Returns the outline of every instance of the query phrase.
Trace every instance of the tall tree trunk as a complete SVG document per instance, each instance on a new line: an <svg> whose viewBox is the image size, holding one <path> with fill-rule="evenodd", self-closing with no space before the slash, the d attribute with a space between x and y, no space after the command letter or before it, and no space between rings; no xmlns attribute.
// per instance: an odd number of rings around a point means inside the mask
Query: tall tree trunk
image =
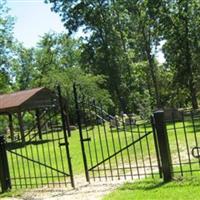
<svg viewBox="0 0 200 200"><path fill-rule="evenodd" d="M188 13L188 2L186 2L185 9L185 11L187 14L185 18L185 49L186 66L188 68L189 76L189 87L191 99L191 101L193 109L198 109L197 93L196 88L194 81L193 71L192 64L192 58L190 49L189 40L189 34Z"/></svg>
<svg viewBox="0 0 200 200"><path fill-rule="evenodd" d="M150 39L148 39L146 34L145 33L144 27L142 31L142 32L144 40L145 45L145 49L146 55L148 61L150 74L152 79L154 89L155 93L156 103L157 108L160 108L161 106L160 96L157 82L157 78L155 72L155 65L154 60L151 54Z"/></svg>
<svg viewBox="0 0 200 200"><path fill-rule="evenodd" d="M147 71L146 74L147 86L150 97L154 96L153 95L153 92L151 87L151 83L150 79L149 74ZM151 98L151 106L150 104L152 111L153 109L153 103Z"/></svg>
<svg viewBox="0 0 200 200"><path fill-rule="evenodd" d="M189 81L189 86L191 98L192 105L193 109L198 109L198 104L197 97L196 92L197 94L195 85L192 79Z"/></svg>
<svg viewBox="0 0 200 200"><path fill-rule="evenodd" d="M161 104L159 91L157 82L157 78L155 74L155 64L151 55L148 53L147 58L148 56L148 60L150 71L150 72L152 79L153 84L155 92L156 104L157 108L161 108Z"/></svg>
<svg viewBox="0 0 200 200"><path fill-rule="evenodd" d="M125 38L124 36L123 29L121 25L122 25L122 23L120 19L120 15L119 12L116 7L115 2L114 0L112 1L114 5L114 10L116 14L117 18L118 32L119 30L121 42L122 48L126 56L127 56L128 52L126 46ZM126 65L128 74L129 76L129 82L130 81L132 76L131 72L131 68L129 64L127 63ZM129 85L129 87L131 83L130 82L128 83ZM127 58L128 60L128 57Z"/></svg>

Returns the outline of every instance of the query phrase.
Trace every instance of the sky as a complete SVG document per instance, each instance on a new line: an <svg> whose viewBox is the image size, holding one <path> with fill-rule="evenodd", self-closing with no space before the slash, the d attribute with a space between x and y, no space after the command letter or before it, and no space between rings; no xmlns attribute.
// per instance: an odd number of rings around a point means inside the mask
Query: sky
<svg viewBox="0 0 200 200"><path fill-rule="evenodd" d="M54 31L59 33L62 32L66 32L66 29L64 27L58 14L51 11L50 9L51 5L50 4L46 4L45 5L44 0L7 0L7 5L10 9L10 15L16 18L14 29L14 37L24 44L25 47L32 47L36 46L37 43L44 34L50 31ZM165 61L164 56L161 50L159 50L156 56L159 62L162 63ZM82 36L81 30L74 36L77 37ZM161 46L158 48L161 48L162 44Z"/></svg>
<svg viewBox="0 0 200 200"><path fill-rule="evenodd" d="M22 41L26 47L34 47L39 40L41 36L50 31L62 32L66 32L66 29L64 27L58 14L55 13L50 10L50 5L43 2L43 0L7 0L7 5L10 9L10 15L15 17L14 37L18 39L21 43Z"/></svg>

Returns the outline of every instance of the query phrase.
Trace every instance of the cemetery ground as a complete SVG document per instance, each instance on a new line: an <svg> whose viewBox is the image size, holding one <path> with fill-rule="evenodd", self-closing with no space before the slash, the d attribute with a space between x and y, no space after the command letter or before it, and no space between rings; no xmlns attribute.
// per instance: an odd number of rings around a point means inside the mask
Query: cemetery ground
<svg viewBox="0 0 200 200"><path fill-rule="evenodd" d="M199 194L200 182L200 176L196 174L194 177L188 177L184 178L178 177L172 181L168 183L162 183L164 182L160 179L148 179L140 181L137 181L133 183L126 183L122 186L118 188L113 192L112 192L103 198L103 200L157 200L175 200L173 199L180 200L199 200L200 198Z"/></svg>
<svg viewBox="0 0 200 200"><path fill-rule="evenodd" d="M96 199L101 198L106 194L113 191L116 187L120 187L116 191L105 197L105 200L111 199L115 200L116 199L153 199L171 199L177 198L184 199L198 199L198 187L200 184L200 176L198 176L198 172L192 174L195 176L189 176L185 178L175 178L175 180L169 183L163 184L162 179L155 178L153 179L148 178L143 180L143 176L141 181L134 180L132 183L126 183L122 186L123 183L129 180L122 180L115 184L115 181L102 181L97 180L90 184L86 183L84 176L84 172L79 134L78 130L74 130L69 140L71 157L72 157L72 163L75 179L79 179L86 185L85 195L87 196L90 190L92 189L93 200L96 194L100 196ZM174 131L173 130L174 125L177 130L177 134L181 156L187 153L185 147L185 134L183 134L182 122L178 122L175 124L168 124L167 129ZM33 200L34 194L31 193L38 190L44 194L45 189L24 190L19 188L7 193L0 195L1 198L11 196L20 196L24 199L23 195L30 193ZM191 123L186 121L185 126L187 130L187 138L189 142L189 146L191 147L195 146L195 143L193 131ZM51 151L54 151L55 145L52 141L52 134L45 134L46 142L40 145ZM172 160L176 161L177 157L172 155L178 150L176 148L175 135L168 133L171 149ZM133 131L136 140L139 136L138 132L147 132L152 130L150 124L145 128L141 126L139 127L141 128L135 127ZM42 157L42 147L38 152L33 148L34 144L30 144L29 147L32 152L36 155L40 154L40 160L48 162L49 157ZM71 193L70 199L73 199L72 196L80 192L80 199L84 199L84 189L82 194L79 190L71 190L66 193L66 200ZM30 168L30 170L35 170L36 174L43 173L42 169L38 167L34 169L32 165L28 166L28 162L18 163L19 166L24 165ZM148 141L149 143L150 151L153 155L155 148L153 137L150 137ZM46 188L46 192L55 193L52 189L45 185L45 180L41 182L36 183ZM120 129L122 147L126 145L123 128L121 131ZM97 132L97 127L91 127L91 131L87 133L91 136ZM112 145L112 138L108 138L110 153L114 152ZM200 122L195 122L196 133L200 134ZM139 158L141 156L140 144L135 146ZM58 196L62 197L65 193L58 189ZM56 163L51 163L60 166L62 161L58 158ZM21 147L14 150L21 152L25 151L23 147ZM103 148L106 149L106 145L105 141L102 137ZM141 146L146 145L147 140L142 140ZM19 172L22 176L25 173L22 168ZM133 149L130 147L130 154L134 155ZM131 137L131 135L127 129L127 137ZM11 177L14 172L11 167L10 173ZM24 184L30 184L23 180L14 180L17 181L24 181ZM52 182L56 183L56 178L52 178ZM97 145L97 152L102 147ZM194 168L198 168L199 164L195 164ZM118 137L116 132L116 136L114 133L115 140ZM34 183L37 179L30 180ZM52 174L51 169L47 173ZM147 154L146 150L144 149L144 154ZM114 164L114 159L110 161ZM58 185L62 188L63 188L63 185ZM100 159L102 155L98 155ZM102 190L98 192L98 188ZM10 155L8 153L8 160ZM119 146L115 147L119 149ZM90 151L94 153L96 151ZM16 160L15 162L21 162ZM70 188L70 185L66 186ZM129 162L125 160L124 162ZM54 198L50 195L52 199ZM156 154L155 157L156 162ZM86 152L87 154L87 147Z"/></svg>

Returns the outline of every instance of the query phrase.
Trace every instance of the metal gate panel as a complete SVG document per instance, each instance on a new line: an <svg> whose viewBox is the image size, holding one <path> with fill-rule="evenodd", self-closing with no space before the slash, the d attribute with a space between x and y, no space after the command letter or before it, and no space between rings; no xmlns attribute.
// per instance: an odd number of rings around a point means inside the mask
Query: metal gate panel
<svg viewBox="0 0 200 200"><path fill-rule="evenodd" d="M67 123L66 112L60 88L58 88L57 98L52 99L52 104L48 106L38 108L34 110L27 110L23 112L23 116L24 122L23 126L19 127L16 119L13 116L13 127L14 133L13 137L6 137L5 144L10 175L10 180L12 188L26 188L41 187L43 186L48 187L65 186L70 185L74 188L74 183L68 139L67 131L68 127ZM22 127L23 129L23 141L20 133Z"/></svg>
<svg viewBox="0 0 200 200"><path fill-rule="evenodd" d="M97 180L119 179L140 178L150 176L154 177L154 175L159 173L159 169L158 152L156 148L154 131L153 131L151 122L139 119L132 115L111 116L104 110L102 105L84 96L78 88L74 85L75 102L76 104L77 121L79 126L80 137L82 149L83 158L85 169L86 178L88 181L92 179Z"/></svg>

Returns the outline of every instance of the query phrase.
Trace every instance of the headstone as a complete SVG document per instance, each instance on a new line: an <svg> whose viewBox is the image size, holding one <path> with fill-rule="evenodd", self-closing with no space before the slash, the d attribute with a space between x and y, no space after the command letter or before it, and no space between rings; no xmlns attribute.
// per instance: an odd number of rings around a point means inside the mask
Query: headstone
<svg viewBox="0 0 200 200"><path fill-rule="evenodd" d="M164 111L164 117L165 121L170 122L176 121L180 121L182 120L182 116L181 111L177 110L179 109L173 108L165 108Z"/></svg>
<svg viewBox="0 0 200 200"><path fill-rule="evenodd" d="M110 120L110 127L113 128L120 127L120 119L118 115L114 115L116 116L114 118Z"/></svg>

